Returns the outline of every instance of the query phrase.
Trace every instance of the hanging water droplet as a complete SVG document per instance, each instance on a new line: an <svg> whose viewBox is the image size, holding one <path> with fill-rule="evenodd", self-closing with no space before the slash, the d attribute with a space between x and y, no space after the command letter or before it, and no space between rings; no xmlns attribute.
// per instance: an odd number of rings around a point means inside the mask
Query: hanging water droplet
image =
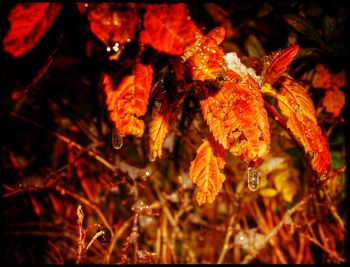
<svg viewBox="0 0 350 267"><path fill-rule="evenodd" d="M122 147L123 143L123 139L118 129L114 126L113 125L112 134L112 144L114 148L118 150L119 149Z"/></svg>
<svg viewBox="0 0 350 267"><path fill-rule="evenodd" d="M247 172L248 184L248 188L252 191L257 191L259 186L259 177L257 169L253 167L248 167Z"/></svg>

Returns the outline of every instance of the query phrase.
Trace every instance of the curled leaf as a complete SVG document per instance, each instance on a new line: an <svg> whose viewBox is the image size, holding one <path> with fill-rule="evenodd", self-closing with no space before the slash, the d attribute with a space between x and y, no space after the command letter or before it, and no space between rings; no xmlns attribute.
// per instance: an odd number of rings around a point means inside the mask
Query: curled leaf
<svg viewBox="0 0 350 267"><path fill-rule="evenodd" d="M248 163L253 162L258 165L269 151L270 147L270 136L269 127L266 110L264 109L262 96L259 90L259 87L255 80L248 74L245 80L239 75L229 69L226 74L226 79L222 87L216 92L209 91L207 88L203 90L204 95L200 101L202 112L205 119L214 137L225 149L229 149L232 154L240 157Z"/></svg>
<svg viewBox="0 0 350 267"><path fill-rule="evenodd" d="M298 45L294 45L294 46L288 48L282 51L278 51L274 53L270 56L266 58L264 69L262 75L263 79L263 83L265 83L274 84L281 75L286 71L288 67L295 57L300 49Z"/></svg>
<svg viewBox="0 0 350 267"><path fill-rule="evenodd" d="M270 86L263 85L262 90L266 92L270 90L272 95L275 95L278 100L278 104L283 115L285 115L288 119L286 124L294 137L302 146L311 159L311 167L317 172L322 179L327 175L330 162L330 156L326 139L323 135L321 129L317 123L317 120L315 116L315 111L312 100L308 95L306 90L292 79L285 76L279 93L273 91Z"/></svg>
<svg viewBox="0 0 350 267"><path fill-rule="evenodd" d="M9 53L14 57L20 57L36 45L53 23L58 13L61 9L62 5L58 3L17 3L10 12L9 16L10 28L3 40L4 50Z"/></svg>
<svg viewBox="0 0 350 267"><path fill-rule="evenodd" d="M195 39L195 33L197 30L196 26L190 16L186 5L182 3L176 4L153 4L145 5L146 9L146 12L144 16L144 30L141 31L140 36L140 42L150 46L161 52L179 56L184 53L185 47L193 43Z"/></svg>
<svg viewBox="0 0 350 267"><path fill-rule="evenodd" d="M198 187L198 191L196 197L198 204L201 205L205 203L212 203L221 188L222 184L225 179L225 175L221 171L224 167L225 162L224 160L225 156L225 152L223 148L211 138L209 139L205 139L197 150L197 154L195 160L191 162L189 174L191 179Z"/></svg>
<svg viewBox="0 0 350 267"><path fill-rule="evenodd" d="M84 217L84 215L81 205L79 205L77 209L78 223L78 224L82 225Z"/></svg>
<svg viewBox="0 0 350 267"><path fill-rule="evenodd" d="M150 152L149 157L151 161L155 160L157 157L162 158L162 149L163 143L170 131L173 126L180 111L184 98L181 98L171 105L169 105L165 100L161 105L159 113L155 117L150 124L149 135L149 144Z"/></svg>
<svg viewBox="0 0 350 267"><path fill-rule="evenodd" d="M207 36L197 33L196 38L196 42L192 45L186 48L185 54L182 57L183 60L187 62L194 80L214 80L222 70L222 64L224 61L223 57L224 55L223 49L219 46L225 38L225 28L221 27L218 27L209 32Z"/></svg>
<svg viewBox="0 0 350 267"><path fill-rule="evenodd" d="M104 77L104 82L106 97L106 102L110 115L111 120L113 121L121 136L132 135L139 137L143 136L144 128L144 122L137 117L143 116L146 112L153 79L153 70L152 66L139 63L135 65L133 74L124 77L116 89L114 90L111 78L106 74Z"/></svg>

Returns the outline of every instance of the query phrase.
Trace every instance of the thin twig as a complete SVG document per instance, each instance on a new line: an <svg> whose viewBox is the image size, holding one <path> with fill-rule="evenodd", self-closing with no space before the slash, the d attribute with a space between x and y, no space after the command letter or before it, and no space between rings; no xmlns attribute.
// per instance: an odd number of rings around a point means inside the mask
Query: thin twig
<svg viewBox="0 0 350 267"><path fill-rule="evenodd" d="M58 185L56 185L55 188L55 190L61 193L63 193L70 196L84 204L89 207L96 212L101 219L104 225L112 232L112 228L103 213L100 209L95 203L91 203L90 201L83 197L69 190Z"/></svg>
<svg viewBox="0 0 350 267"><path fill-rule="evenodd" d="M275 236L285 223L290 220L290 218L294 212L301 208L311 197L311 195L309 195L303 200L299 202L292 208L287 211L283 217L283 218L270 232L266 234L264 240L258 244L255 248L253 252L245 256L246 257L242 260L241 264L246 264L256 257L260 250L264 248L270 240L271 238Z"/></svg>
<svg viewBox="0 0 350 267"><path fill-rule="evenodd" d="M125 231L130 225L132 221L133 218L131 216L130 218L123 222L123 223L119 229L116 225L114 234L112 238L106 254L104 259L104 263L107 264L111 263L110 262L110 259L116 243L117 241Z"/></svg>
<svg viewBox="0 0 350 267"><path fill-rule="evenodd" d="M83 151L87 153L87 154L95 159L101 163L106 167L112 171L114 172L116 171L116 167L94 151L86 148L76 142L65 136L55 131L49 129L31 120L17 114L13 112L5 111L5 113L7 113L13 117L14 117L21 120L31 124L41 129L42 129L58 138L58 139L75 148L81 151Z"/></svg>

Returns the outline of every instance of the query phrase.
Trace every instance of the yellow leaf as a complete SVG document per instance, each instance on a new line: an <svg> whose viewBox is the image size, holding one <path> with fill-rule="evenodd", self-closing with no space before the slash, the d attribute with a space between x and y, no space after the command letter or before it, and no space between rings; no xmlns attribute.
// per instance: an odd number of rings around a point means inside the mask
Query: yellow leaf
<svg viewBox="0 0 350 267"><path fill-rule="evenodd" d="M196 197L197 201L200 206L205 203L212 203L221 188L222 184L225 179L225 175L221 171L223 168L225 163L224 160L225 152L223 148L212 138L208 139L205 139L197 150L197 154L195 160L191 162L190 170L189 175L191 179L198 187L198 191Z"/></svg>
<svg viewBox="0 0 350 267"><path fill-rule="evenodd" d="M260 190L259 193L261 196L266 197L272 197L276 196L278 192L276 192L278 191L272 188L264 188Z"/></svg>
<svg viewBox="0 0 350 267"><path fill-rule="evenodd" d="M259 188L263 188L267 186L268 185L268 181L266 175L265 176L261 176L260 183L259 184Z"/></svg>
<svg viewBox="0 0 350 267"><path fill-rule="evenodd" d="M296 183L295 183L291 181L287 181L284 186L282 190L282 194L283 198L286 202L292 202L293 200L294 195L297 193L298 189Z"/></svg>
<svg viewBox="0 0 350 267"><path fill-rule="evenodd" d="M167 101L163 101L159 113L155 117L150 124L149 133L149 145L150 149L149 156L150 160L154 160L158 157L161 158L162 154L162 149L163 143L165 139L169 133L174 124L179 113L181 109L184 98L181 98L175 103L171 105L168 104Z"/></svg>

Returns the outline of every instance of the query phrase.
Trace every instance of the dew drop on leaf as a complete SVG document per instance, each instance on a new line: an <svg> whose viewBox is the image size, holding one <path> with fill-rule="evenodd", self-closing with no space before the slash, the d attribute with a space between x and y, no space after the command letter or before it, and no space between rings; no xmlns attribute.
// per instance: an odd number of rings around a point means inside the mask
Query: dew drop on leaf
<svg viewBox="0 0 350 267"><path fill-rule="evenodd" d="M248 187L251 191L257 191L259 186L259 177L257 169L253 167L248 167L247 171Z"/></svg>
<svg viewBox="0 0 350 267"><path fill-rule="evenodd" d="M123 143L123 138L120 133L118 129L114 126L113 125L112 134L112 144L114 148L118 150L119 149L122 147Z"/></svg>

